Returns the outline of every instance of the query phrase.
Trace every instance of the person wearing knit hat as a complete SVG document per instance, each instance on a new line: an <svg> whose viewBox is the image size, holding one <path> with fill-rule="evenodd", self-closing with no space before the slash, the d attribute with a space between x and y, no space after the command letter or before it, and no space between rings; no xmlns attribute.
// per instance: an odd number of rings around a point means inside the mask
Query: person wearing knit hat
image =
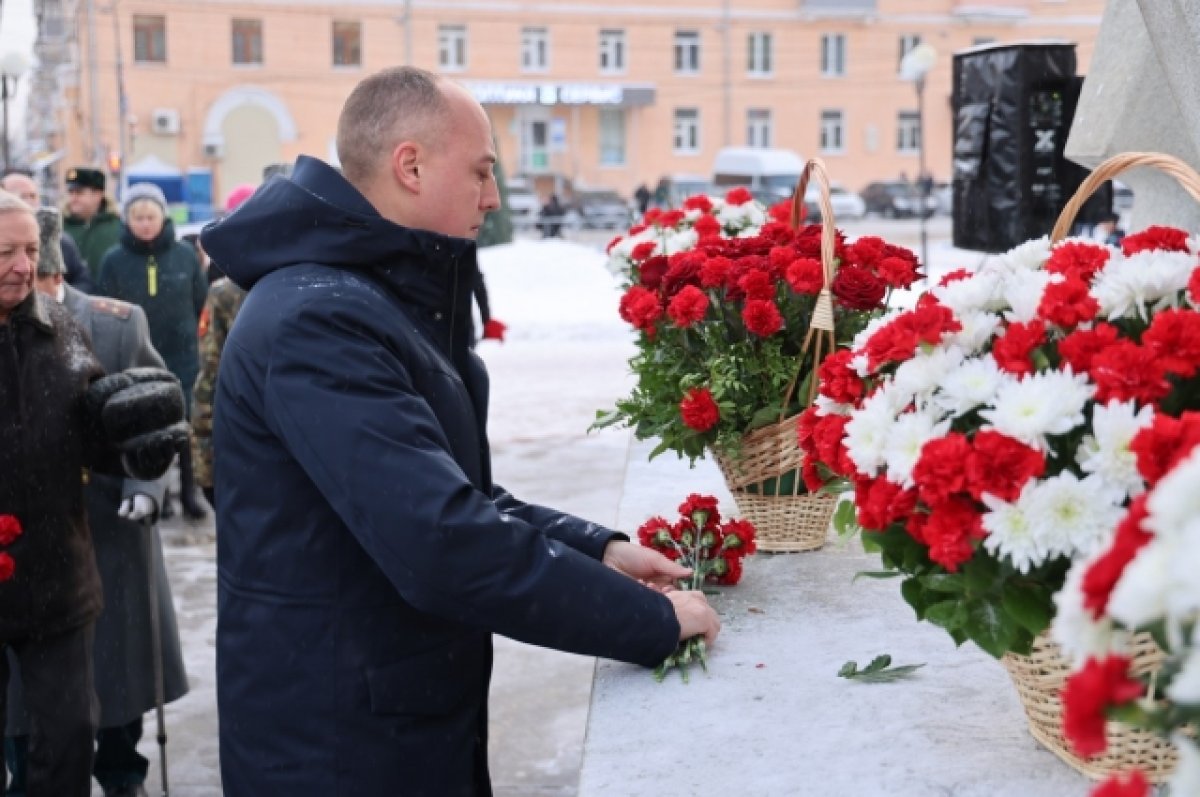
<svg viewBox="0 0 1200 797"><path fill-rule="evenodd" d="M139 202L148 201L157 204L163 216L167 215L169 209L167 201L162 191L157 185L147 182L140 182L129 186L126 190L122 205L122 215L128 221L130 209Z"/></svg>
<svg viewBox="0 0 1200 797"><path fill-rule="evenodd" d="M231 213L246 200L254 194L256 187L249 184L241 184L231 190L226 199L225 208L225 213Z"/></svg>

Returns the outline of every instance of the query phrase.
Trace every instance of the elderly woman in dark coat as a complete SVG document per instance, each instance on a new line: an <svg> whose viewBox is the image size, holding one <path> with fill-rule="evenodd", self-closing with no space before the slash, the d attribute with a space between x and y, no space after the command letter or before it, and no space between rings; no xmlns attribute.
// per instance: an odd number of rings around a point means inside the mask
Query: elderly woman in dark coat
<svg viewBox="0 0 1200 797"><path fill-rule="evenodd" d="M191 407L191 392L199 370L198 323L207 293L208 284L193 248L177 240L173 224L167 213L167 203L160 189L151 183L138 183L129 187L124 198L124 222L119 244L108 251L100 265L97 293L136 304L146 312L152 344L183 386L187 408ZM181 501L185 514L194 519L206 515L195 494L190 447L180 457Z"/></svg>

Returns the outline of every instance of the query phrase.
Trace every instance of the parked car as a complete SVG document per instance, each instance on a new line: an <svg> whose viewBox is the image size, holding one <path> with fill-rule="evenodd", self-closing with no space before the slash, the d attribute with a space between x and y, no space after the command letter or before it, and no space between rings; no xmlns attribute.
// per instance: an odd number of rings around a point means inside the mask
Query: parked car
<svg viewBox="0 0 1200 797"><path fill-rule="evenodd" d="M614 191L603 189L576 189L573 194L571 207L567 214L567 227L580 226L591 229L622 229L631 225L632 211L629 203Z"/></svg>
<svg viewBox="0 0 1200 797"><path fill-rule="evenodd" d="M863 191L861 196L865 204L867 213L877 213L887 218L910 218L918 215L922 204L917 185L906 181L893 180L872 182ZM933 213L937 206L937 199L932 194L926 198L923 215L927 217Z"/></svg>
<svg viewBox="0 0 1200 797"><path fill-rule="evenodd" d="M839 222L846 220L855 220L863 218L866 212L866 207L862 198L847 190L844 186L835 183L830 185L830 198L835 220ZM806 187L805 200L809 220L816 221L821 218L819 203L819 188L811 183Z"/></svg>
<svg viewBox="0 0 1200 797"><path fill-rule="evenodd" d="M513 225L517 228L522 229L533 226L541 207L541 203L527 181L518 177L512 177L506 183L507 194L506 200Z"/></svg>
<svg viewBox="0 0 1200 797"><path fill-rule="evenodd" d="M736 186L743 186L749 189L755 198L769 206L792 195L804 166L804 161L796 152L784 149L741 147L726 147L718 151L713 165L713 184L721 194Z"/></svg>
<svg viewBox="0 0 1200 797"><path fill-rule="evenodd" d="M668 188L668 207L675 208L682 206L683 202L691 196L716 194L716 190L709 179L699 175L679 174L674 174L666 177Z"/></svg>

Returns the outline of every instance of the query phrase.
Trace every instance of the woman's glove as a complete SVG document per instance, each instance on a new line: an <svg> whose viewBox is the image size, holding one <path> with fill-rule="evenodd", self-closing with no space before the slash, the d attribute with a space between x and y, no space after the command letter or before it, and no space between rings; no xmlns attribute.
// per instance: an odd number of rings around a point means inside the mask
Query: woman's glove
<svg viewBox="0 0 1200 797"><path fill-rule="evenodd" d="M188 441L189 427L185 421L183 394L178 380L167 370L155 368L137 368L103 377L90 385L87 397L90 412L105 436L119 450L123 468L131 478L147 481L156 479L166 472L176 454L181 451Z"/></svg>

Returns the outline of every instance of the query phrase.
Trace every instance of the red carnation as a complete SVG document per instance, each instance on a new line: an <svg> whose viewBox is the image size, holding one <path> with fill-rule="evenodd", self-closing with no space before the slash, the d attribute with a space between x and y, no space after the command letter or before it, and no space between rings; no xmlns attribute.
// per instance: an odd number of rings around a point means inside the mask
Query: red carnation
<svg viewBox="0 0 1200 797"><path fill-rule="evenodd" d="M881 476L876 478L855 478L855 502L859 525L868 530L881 531L902 518L915 517L914 511L917 503L917 493L915 489L905 489ZM921 514L922 519L928 516Z"/></svg>
<svg viewBox="0 0 1200 797"><path fill-rule="evenodd" d="M712 236L719 236L721 232L721 226L719 221L713 215L704 215L697 219L693 226L693 229L701 239Z"/></svg>
<svg viewBox="0 0 1200 797"><path fill-rule="evenodd" d="M692 388L686 395L680 403L680 412L685 425L698 432L706 432L718 423L720 419L720 411L710 391L706 388Z"/></svg>
<svg viewBox="0 0 1200 797"><path fill-rule="evenodd" d="M1200 304L1200 269L1195 269L1192 273L1189 279L1187 290L1188 295L1194 304Z"/></svg>
<svg viewBox="0 0 1200 797"><path fill-rule="evenodd" d="M942 287L948 286L954 282L968 279L974 274L969 270L960 268L945 275L939 280L938 285Z"/></svg>
<svg viewBox="0 0 1200 797"><path fill-rule="evenodd" d="M662 316L663 309L656 295L648 289L638 286L632 286L622 297L619 304L619 311L621 318L640 330L649 333L653 332L655 322Z"/></svg>
<svg viewBox="0 0 1200 797"><path fill-rule="evenodd" d="M779 331L783 325L783 319L774 301L753 299L746 302L742 312L743 323L748 331L760 337L767 337Z"/></svg>
<svg viewBox="0 0 1200 797"><path fill-rule="evenodd" d="M727 558L739 558L756 552L756 529L751 522L741 519L730 519L723 524L723 542L722 546L726 553Z"/></svg>
<svg viewBox="0 0 1200 797"><path fill-rule="evenodd" d="M986 493L1006 501L1015 501L1028 481L1042 476L1045 470L1045 454L1017 440L994 430L980 430L972 440L972 453L964 460L969 494L978 501Z"/></svg>
<svg viewBox="0 0 1200 797"><path fill-rule="evenodd" d="M1111 594L1128 564L1133 560L1140 549L1152 539L1152 535L1146 531L1143 524L1147 516L1147 494L1142 494L1131 503L1127 513L1117 527L1111 547L1091 564L1085 572L1082 582L1085 608L1090 611L1094 619L1099 620L1106 611Z"/></svg>
<svg viewBox="0 0 1200 797"><path fill-rule="evenodd" d="M1139 769L1126 773L1113 775L1098 786L1092 791L1090 797L1150 797L1150 784L1145 775Z"/></svg>
<svg viewBox="0 0 1200 797"><path fill-rule="evenodd" d="M1135 400L1143 404L1155 404L1169 394L1171 390L1163 363L1150 351L1128 340L1119 340L1094 356L1088 373L1097 387L1096 400L1103 404L1112 400L1123 401Z"/></svg>
<svg viewBox="0 0 1200 797"><path fill-rule="evenodd" d="M1157 314L1142 337L1142 344L1153 352L1166 371L1187 378L1195 374L1200 367L1200 313L1189 309L1166 309Z"/></svg>
<svg viewBox="0 0 1200 797"><path fill-rule="evenodd" d="M974 552L972 540L984 537L981 514L970 499L955 496L933 507L921 530L929 549L929 558L950 572L957 572L959 566L971 558Z"/></svg>
<svg viewBox="0 0 1200 797"><path fill-rule="evenodd" d="M1061 692L1063 708L1063 732L1079 755L1089 757L1102 753L1107 749L1106 728L1106 710L1111 706L1120 706L1138 699L1144 693L1143 685L1128 676L1130 661L1128 657L1110 654L1103 659L1089 658L1083 668L1068 678Z"/></svg>
<svg viewBox="0 0 1200 797"><path fill-rule="evenodd" d="M739 556L726 555L715 560L717 577L716 583L723 585L736 585L741 579L743 572L742 558Z"/></svg>
<svg viewBox="0 0 1200 797"><path fill-rule="evenodd" d="M662 517L656 516L650 518L637 529L638 542L644 546L664 551L674 548L667 542L671 537L671 524Z"/></svg>
<svg viewBox="0 0 1200 797"><path fill-rule="evenodd" d="M623 236L618 235L609 241L605 248L605 253L610 254L613 248L623 240L624 240Z"/></svg>
<svg viewBox="0 0 1200 797"><path fill-rule="evenodd" d="M690 285L682 288L670 301L666 312L678 327L687 328L700 321L705 317L709 304L708 296L698 288Z"/></svg>
<svg viewBox="0 0 1200 797"><path fill-rule="evenodd" d="M1150 426L1141 428L1134 436L1129 445L1130 451L1136 455L1138 472L1151 487L1181 459L1189 454L1200 442L1200 412L1186 412L1178 419L1159 414L1155 415Z"/></svg>
<svg viewBox="0 0 1200 797"><path fill-rule="evenodd" d="M811 258L800 258L792 262L786 269L785 278L794 291L801 294L817 295L824 286L824 277L821 262Z"/></svg>
<svg viewBox="0 0 1200 797"><path fill-rule="evenodd" d="M747 298L754 299L763 299L767 300L774 299L776 294L776 284L774 278L769 274L761 270L755 269L742 275L738 281L738 286Z"/></svg>
<svg viewBox="0 0 1200 797"><path fill-rule="evenodd" d="M840 349L825 358L818 370L820 393L836 402L844 404L856 404L863 397L865 390L863 382L851 365L855 354L847 349Z"/></svg>
<svg viewBox="0 0 1200 797"><path fill-rule="evenodd" d="M631 252L631 260L640 262L653 254L657 246L656 242L652 241L645 241L636 245Z"/></svg>
<svg viewBox="0 0 1200 797"><path fill-rule="evenodd" d="M733 267L733 262L726 257L716 256L706 260L701 267L700 274L700 284L707 288L714 288L724 286Z"/></svg>
<svg viewBox="0 0 1200 797"><path fill-rule="evenodd" d="M708 256L704 252L694 250L675 253L669 257L669 265L662 281L662 289L667 295L671 295L687 284L699 285L701 269Z"/></svg>
<svg viewBox="0 0 1200 797"><path fill-rule="evenodd" d="M644 229L650 225L656 223L663 213L662 208L652 207L647 210L643 217Z"/></svg>
<svg viewBox="0 0 1200 797"><path fill-rule="evenodd" d="M1187 242L1188 233L1179 229L1162 226L1152 226L1140 232L1128 235L1122 240L1121 247L1124 254L1130 256L1142 251L1155 250L1174 252L1188 252Z"/></svg>
<svg viewBox="0 0 1200 797"><path fill-rule="evenodd" d="M732 205L742 205L752 201L754 197L746 187L736 187L727 192L725 199L726 203Z"/></svg>
<svg viewBox="0 0 1200 797"><path fill-rule="evenodd" d="M892 256L882 259L877 268L877 272L887 285L894 288L908 288L921 276L917 269L917 261L901 257Z"/></svg>
<svg viewBox="0 0 1200 797"><path fill-rule="evenodd" d="M844 445L845 429L850 420L849 416L834 414L829 414L819 417L812 430L812 440L818 459L836 474L846 476L852 475L855 471L853 463Z"/></svg>
<svg viewBox="0 0 1200 797"><path fill-rule="evenodd" d="M1106 265L1110 256L1110 250L1101 245L1077 241L1066 241L1054 247L1045 265L1045 270L1081 280L1089 283L1094 275Z"/></svg>
<svg viewBox="0 0 1200 797"><path fill-rule="evenodd" d="M628 236L632 237L644 231L649 228L648 224L643 223L632 226L628 232Z"/></svg>
<svg viewBox="0 0 1200 797"><path fill-rule="evenodd" d="M13 577L15 570L15 561L7 552L0 552L0 582L7 581Z"/></svg>
<svg viewBox="0 0 1200 797"><path fill-rule="evenodd" d="M1058 352L1063 362L1068 365L1075 374L1082 374L1089 371L1094 357L1117 341L1120 335L1116 327L1104 322L1096 324L1092 329L1076 330L1068 335L1059 343Z"/></svg>
<svg viewBox="0 0 1200 797"><path fill-rule="evenodd" d="M0 515L0 546L6 546L11 544L22 534L23 529L18 517L11 514Z"/></svg>
<svg viewBox="0 0 1200 797"><path fill-rule="evenodd" d="M967 476L963 464L971 454L971 447L966 437L960 433L952 432L945 436L925 442L911 474L921 499L930 506L941 504L949 500L952 495L966 490Z"/></svg>
<svg viewBox="0 0 1200 797"><path fill-rule="evenodd" d="M718 502L716 498L693 493L688 495L684 502L677 508L680 514L694 525L695 521L694 515L699 512L706 513L705 526L716 525L722 521L718 509Z"/></svg>
<svg viewBox="0 0 1200 797"><path fill-rule="evenodd" d="M653 291L657 291L661 286L668 268L668 258L662 255L657 255L646 260L636 267L640 284Z"/></svg>
<svg viewBox="0 0 1200 797"><path fill-rule="evenodd" d="M684 219L685 213L681 210L675 209L662 212L656 222L657 225L664 228L677 226Z"/></svg>
<svg viewBox="0 0 1200 797"><path fill-rule="evenodd" d="M1005 371L1018 376L1030 374L1035 371L1031 358L1033 351L1045 342L1045 326L1041 320L1035 319L1027 323L1016 322L1008 325L1002 337L996 340L993 346L992 353L999 367Z"/></svg>
<svg viewBox="0 0 1200 797"><path fill-rule="evenodd" d="M684 200L683 207L686 210L698 210L706 214L710 213L713 207L711 200L705 195L700 194L691 196Z"/></svg>
<svg viewBox="0 0 1200 797"><path fill-rule="evenodd" d="M777 223L790 226L790 220L792 208L792 200L788 198L768 207L768 217Z"/></svg>
<svg viewBox="0 0 1200 797"><path fill-rule="evenodd" d="M869 311L880 307L887 290L887 285L869 269L859 266L841 267L835 276L831 286L832 293L843 305L851 309Z"/></svg>
<svg viewBox="0 0 1200 797"><path fill-rule="evenodd" d="M1094 320L1099 311L1099 302L1090 294L1088 285L1081 279L1072 276L1062 281L1047 285L1037 311L1038 315L1047 321L1063 328L1072 328L1083 322Z"/></svg>

